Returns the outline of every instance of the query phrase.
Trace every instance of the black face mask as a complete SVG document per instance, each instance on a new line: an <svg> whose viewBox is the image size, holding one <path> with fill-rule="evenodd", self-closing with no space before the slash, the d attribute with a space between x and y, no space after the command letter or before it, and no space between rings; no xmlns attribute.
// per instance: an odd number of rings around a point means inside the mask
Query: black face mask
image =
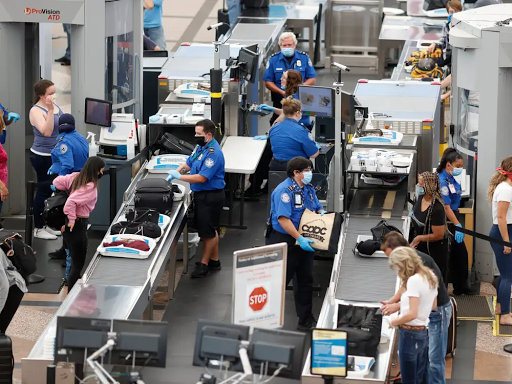
<svg viewBox="0 0 512 384"><path fill-rule="evenodd" d="M104 173L99 173L98 178L98 180L102 178L103 174Z"/></svg>
<svg viewBox="0 0 512 384"><path fill-rule="evenodd" d="M202 147L206 144L205 137L206 136L195 136L195 140L198 145Z"/></svg>

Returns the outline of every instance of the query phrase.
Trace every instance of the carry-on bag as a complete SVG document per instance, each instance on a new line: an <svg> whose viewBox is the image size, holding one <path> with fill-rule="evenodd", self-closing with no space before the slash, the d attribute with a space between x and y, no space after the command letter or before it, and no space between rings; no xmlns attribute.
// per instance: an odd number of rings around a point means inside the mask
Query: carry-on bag
<svg viewBox="0 0 512 384"><path fill-rule="evenodd" d="M111 230L111 234L133 234L147 237L155 239L160 238L162 234L162 231L158 224L153 223L148 221L142 222L137 222L121 221L112 225Z"/></svg>
<svg viewBox="0 0 512 384"><path fill-rule="evenodd" d="M163 214L167 213L172 209L173 203L173 188L171 183L164 179L160 178L148 178L140 181L137 185L135 195L135 208L144 208L153 209Z"/></svg>
<svg viewBox="0 0 512 384"><path fill-rule="evenodd" d="M448 337L447 350L446 354L454 357L456 348L457 328L458 315L457 312L457 303L455 297L450 297L450 302L452 306L452 315L449 326L448 331Z"/></svg>
<svg viewBox="0 0 512 384"><path fill-rule="evenodd" d="M298 230L299 234L303 236L304 238L313 240L311 247L318 251L324 251L333 254L337 252L343 218L340 213L327 213L322 216L312 211L305 209L302 215Z"/></svg>
<svg viewBox="0 0 512 384"><path fill-rule="evenodd" d="M12 342L9 336L0 333L0 384L12 384L12 379L14 367L14 359L12 347Z"/></svg>
<svg viewBox="0 0 512 384"><path fill-rule="evenodd" d="M46 199L44 203L44 207L42 216L46 225L53 230L60 231L65 224L66 215L65 215L63 210L70 193L70 191L59 191L52 196Z"/></svg>
<svg viewBox="0 0 512 384"><path fill-rule="evenodd" d="M382 243L386 234L392 232L397 232L401 234L403 233L396 227L387 223L386 220L381 220L375 227L371 228L371 232L374 240Z"/></svg>
<svg viewBox="0 0 512 384"><path fill-rule="evenodd" d="M13 265L26 281L27 286L28 284L27 277L35 272L37 268L36 263L35 251L28 245L24 242L22 237L17 233L1 229L0 232L0 247L5 253Z"/></svg>

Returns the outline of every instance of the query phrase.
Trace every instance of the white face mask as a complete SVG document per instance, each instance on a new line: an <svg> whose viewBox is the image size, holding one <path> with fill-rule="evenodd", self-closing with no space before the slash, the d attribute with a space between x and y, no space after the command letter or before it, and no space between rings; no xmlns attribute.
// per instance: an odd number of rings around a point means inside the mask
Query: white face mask
<svg viewBox="0 0 512 384"><path fill-rule="evenodd" d="M53 94L52 97L52 101L55 103L57 101L57 97L56 94Z"/></svg>

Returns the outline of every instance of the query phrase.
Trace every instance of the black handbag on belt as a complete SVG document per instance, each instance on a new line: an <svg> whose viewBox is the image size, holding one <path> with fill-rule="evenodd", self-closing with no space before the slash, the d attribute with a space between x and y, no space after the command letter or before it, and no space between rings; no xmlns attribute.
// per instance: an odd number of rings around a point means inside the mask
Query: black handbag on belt
<svg viewBox="0 0 512 384"><path fill-rule="evenodd" d="M171 183L164 179L158 178L148 178L140 181L137 185L135 195L135 208L140 208L153 209L163 214L171 211L173 204L173 188Z"/></svg>
<svg viewBox="0 0 512 384"><path fill-rule="evenodd" d="M158 225L148 221L140 222L134 222L122 221L112 225L111 230L111 234L133 234L147 237L155 239L161 237L161 229Z"/></svg>

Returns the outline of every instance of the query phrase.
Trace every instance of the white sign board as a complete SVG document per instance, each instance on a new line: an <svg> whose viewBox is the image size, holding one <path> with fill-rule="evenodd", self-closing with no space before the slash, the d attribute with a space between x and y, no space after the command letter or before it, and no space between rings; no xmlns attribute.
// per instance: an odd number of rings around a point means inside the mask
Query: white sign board
<svg viewBox="0 0 512 384"><path fill-rule="evenodd" d="M287 244L282 243L272 245L237 251L234 254L233 298L232 313L233 324L252 326L260 328L279 328L283 326L284 320L284 300L285 296Z"/></svg>

